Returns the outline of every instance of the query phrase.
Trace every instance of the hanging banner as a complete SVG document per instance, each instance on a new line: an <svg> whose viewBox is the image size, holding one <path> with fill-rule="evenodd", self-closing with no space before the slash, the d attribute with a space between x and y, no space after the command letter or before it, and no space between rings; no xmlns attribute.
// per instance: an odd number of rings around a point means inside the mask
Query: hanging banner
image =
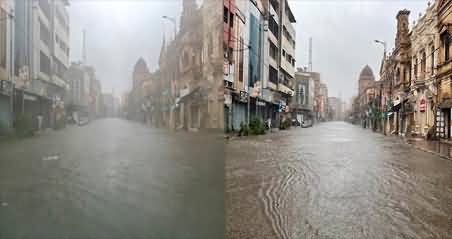
<svg viewBox="0 0 452 239"><path fill-rule="evenodd" d="M426 100L423 98L420 100L419 107L420 112L425 112L426 108Z"/></svg>

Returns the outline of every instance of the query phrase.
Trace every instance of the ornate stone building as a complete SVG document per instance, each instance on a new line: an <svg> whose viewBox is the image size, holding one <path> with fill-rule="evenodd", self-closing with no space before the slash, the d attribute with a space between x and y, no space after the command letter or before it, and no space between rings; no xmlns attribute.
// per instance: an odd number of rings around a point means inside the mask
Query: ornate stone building
<svg viewBox="0 0 452 239"><path fill-rule="evenodd" d="M438 0L437 7L439 38L438 63L437 69L438 89L438 94L437 98L439 107L436 116L436 136L440 138L451 138L451 118L452 99L451 88L452 66L451 48L452 18L452 2L448 0Z"/></svg>
<svg viewBox="0 0 452 239"><path fill-rule="evenodd" d="M411 82L411 86L408 98L409 102L412 106L414 115L410 134L416 135L425 136L430 129L434 126L434 116L436 101L436 87L435 83L437 71L436 70L437 49L439 44L437 40L437 11L436 2L432 5L429 5L425 14L420 17L413 27L410 35L411 39L411 67L412 73Z"/></svg>
<svg viewBox="0 0 452 239"><path fill-rule="evenodd" d="M165 127L189 130L210 129L224 129L224 123L223 109L224 93L221 79L222 65L221 61L222 55L220 50L221 28L218 27L221 22L220 5L217 1L205 1L199 6L195 0L184 0L180 28L175 38L167 46L164 41L161 52L159 64L160 70L160 77L158 85L161 91L159 106L160 112L158 117L161 126Z"/></svg>

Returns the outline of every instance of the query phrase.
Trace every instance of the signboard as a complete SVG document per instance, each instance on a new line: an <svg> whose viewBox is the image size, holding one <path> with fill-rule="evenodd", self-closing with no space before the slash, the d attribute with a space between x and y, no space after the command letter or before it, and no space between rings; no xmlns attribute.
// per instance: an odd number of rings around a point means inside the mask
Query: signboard
<svg viewBox="0 0 452 239"><path fill-rule="evenodd" d="M252 97L257 97L261 95L261 81L256 81L254 84L253 90L252 93Z"/></svg>
<svg viewBox="0 0 452 239"><path fill-rule="evenodd" d="M224 68L224 80L232 83L234 82L233 76L234 78L234 66L233 64L225 63Z"/></svg>
<svg viewBox="0 0 452 239"><path fill-rule="evenodd" d="M420 112L425 112L426 108L426 100L423 98L420 100L419 107Z"/></svg>
<svg viewBox="0 0 452 239"><path fill-rule="evenodd" d="M257 105L260 106L264 106L267 104L265 102L261 101L257 101Z"/></svg>
<svg viewBox="0 0 452 239"><path fill-rule="evenodd" d="M248 102L248 93L244 91L240 91L240 101L243 102Z"/></svg>
<svg viewBox="0 0 452 239"><path fill-rule="evenodd" d="M232 96L229 94L224 94L224 104L229 106L230 105L232 104Z"/></svg>

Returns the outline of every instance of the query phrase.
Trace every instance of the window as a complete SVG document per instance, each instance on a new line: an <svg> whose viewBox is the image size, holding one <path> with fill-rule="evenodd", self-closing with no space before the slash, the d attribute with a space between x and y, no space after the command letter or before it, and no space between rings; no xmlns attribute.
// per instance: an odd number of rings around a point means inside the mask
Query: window
<svg viewBox="0 0 452 239"><path fill-rule="evenodd" d="M234 15L231 11L229 19L229 25L232 29L233 28L234 22Z"/></svg>
<svg viewBox="0 0 452 239"><path fill-rule="evenodd" d="M396 71L395 82L398 83L400 82L400 73L401 75L400 70L398 67ZM417 65L418 64L414 65L417 66Z"/></svg>
<svg viewBox="0 0 452 239"><path fill-rule="evenodd" d="M269 40L269 51L270 57L275 60L277 59L277 57L278 49L274 43Z"/></svg>
<svg viewBox="0 0 452 239"><path fill-rule="evenodd" d="M271 82L275 84L279 83L278 82L278 73L276 69L271 66L269 66L269 78L270 82Z"/></svg>
<svg viewBox="0 0 452 239"><path fill-rule="evenodd" d="M449 60L450 56L449 47L450 49L450 37L447 31L441 35L442 42L444 50L444 60L447 61Z"/></svg>
<svg viewBox="0 0 452 239"><path fill-rule="evenodd" d="M426 71L426 54L424 50L421 55L422 59L420 60L422 61L421 66L421 76L423 79Z"/></svg>
<svg viewBox="0 0 452 239"><path fill-rule="evenodd" d="M417 79L418 71L418 60L419 59L415 58L413 59L414 71L415 72L413 72L415 80Z"/></svg>
<svg viewBox="0 0 452 239"><path fill-rule="evenodd" d="M430 49L431 47L431 75L435 74L434 73L435 59L435 49L433 44L432 42Z"/></svg>
<svg viewBox="0 0 452 239"><path fill-rule="evenodd" d="M228 17L229 13L228 8L224 7L224 23L228 23Z"/></svg>
<svg viewBox="0 0 452 239"><path fill-rule="evenodd" d="M56 75L58 76L62 79L64 79L64 75L67 70L67 68L56 58L54 58L55 70Z"/></svg>
<svg viewBox="0 0 452 239"><path fill-rule="evenodd" d="M50 58L41 51L40 54L40 72L44 73L49 76L50 76L51 71Z"/></svg>
<svg viewBox="0 0 452 239"><path fill-rule="evenodd" d="M51 35L49 30L40 19L40 37L41 41L45 43L49 48L51 44Z"/></svg>
<svg viewBox="0 0 452 239"><path fill-rule="evenodd" d="M270 16L269 21L269 29L276 38L278 39L278 37L279 27L277 23L272 16L271 18Z"/></svg>
<svg viewBox="0 0 452 239"><path fill-rule="evenodd" d="M277 13L279 9L279 4L277 0L270 0L270 3L273 8Z"/></svg>
<svg viewBox="0 0 452 239"><path fill-rule="evenodd" d="M283 57L287 56L286 55L286 53L284 49L282 52Z"/></svg>
<svg viewBox="0 0 452 239"><path fill-rule="evenodd" d="M239 56L239 81L242 82L243 82L243 74L244 58L244 50L241 50L244 49L244 42L243 37L240 37L239 44L241 51L240 49Z"/></svg>

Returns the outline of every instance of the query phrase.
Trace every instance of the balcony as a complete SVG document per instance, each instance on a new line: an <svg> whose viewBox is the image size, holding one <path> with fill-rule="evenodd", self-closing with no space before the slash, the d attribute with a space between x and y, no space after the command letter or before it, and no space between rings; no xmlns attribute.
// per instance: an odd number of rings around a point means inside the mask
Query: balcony
<svg viewBox="0 0 452 239"><path fill-rule="evenodd" d="M279 83L278 86L278 90L283 93L288 95L293 96L294 94L294 90L291 89L287 86L281 83Z"/></svg>

